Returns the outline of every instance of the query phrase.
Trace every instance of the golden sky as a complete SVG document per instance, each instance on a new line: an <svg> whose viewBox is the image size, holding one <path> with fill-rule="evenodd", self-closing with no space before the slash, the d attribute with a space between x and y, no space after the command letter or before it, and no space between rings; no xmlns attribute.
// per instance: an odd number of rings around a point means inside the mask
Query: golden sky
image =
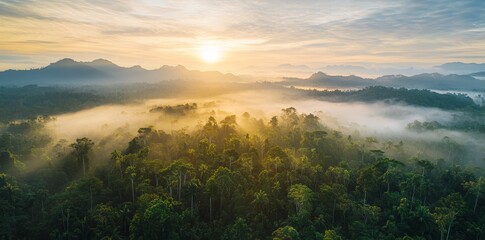
<svg viewBox="0 0 485 240"><path fill-rule="evenodd" d="M192 68L204 70L208 69L239 73L252 69L277 66L282 64L303 65L312 69L329 65L345 65L373 67L421 67L456 61L469 62L485 62L485 0L469 1L430 1L424 0L402 1L376 1L256 0L239 1L219 0L82 0L74 1L52 0L0 0L0 70L11 68L19 69L44 66L51 62L67 57L83 61L104 58L123 66L141 65L146 68L157 68L163 65L182 65ZM217 59L213 61L203 56L205 52L217 51Z"/></svg>

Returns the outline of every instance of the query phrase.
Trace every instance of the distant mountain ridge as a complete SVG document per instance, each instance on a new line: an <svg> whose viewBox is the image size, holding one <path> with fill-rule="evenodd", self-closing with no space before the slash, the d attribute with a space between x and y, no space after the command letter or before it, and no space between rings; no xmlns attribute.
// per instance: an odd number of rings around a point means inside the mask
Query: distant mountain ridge
<svg viewBox="0 0 485 240"><path fill-rule="evenodd" d="M157 69L151 70L145 69L137 65L130 67L122 67L104 59L99 59L89 62L79 62L69 58L65 58L42 68L27 70L7 70L0 73L0 85L26 85L30 84L45 85L57 85L72 84L76 85L93 84L130 83L145 82L149 83L172 80L187 80L210 81L239 81L238 77L232 74L225 74L215 71L207 71L189 70L183 66L169 66L165 65Z"/></svg>
<svg viewBox="0 0 485 240"><path fill-rule="evenodd" d="M172 66L165 65L157 69L148 70L137 65L130 67L121 67L108 60L98 59L88 62L80 62L69 58L65 58L39 69L23 70L7 70L0 73L0 86L20 86L33 84L40 85L76 85L109 84L154 83L163 81L178 80L202 82L206 81L217 82L239 82L243 80L239 77L230 73L226 74L215 71L207 71L189 70L182 65ZM410 76L400 75L386 75L375 78L364 78L353 75L346 76L334 75L329 75L322 72L315 72L308 78L285 78L276 84L283 85L322 88L360 88L372 86L400 87L422 89L453 90L485 90L485 81L475 78L483 75L483 72L467 75L459 75L455 74L445 75L438 73L427 73Z"/></svg>
<svg viewBox="0 0 485 240"><path fill-rule="evenodd" d="M359 88L373 86L399 87L419 89L455 90L485 90L485 81L477 79L468 75L459 75L455 74L445 75L437 73L426 73L412 76L396 75L386 75L374 79L361 77L353 75L347 76L336 76L328 75L322 72L313 73L308 79L294 78L283 78L285 79L277 84L280 84L290 86L323 88Z"/></svg>
<svg viewBox="0 0 485 240"><path fill-rule="evenodd" d="M474 72L485 71L485 63L472 63L454 62L450 62L448 63L442 64L434 67L448 72L464 74L469 74Z"/></svg>
<svg viewBox="0 0 485 240"><path fill-rule="evenodd" d="M470 74L468 75L475 77L485 77L485 71L481 71L483 72L478 72Z"/></svg>

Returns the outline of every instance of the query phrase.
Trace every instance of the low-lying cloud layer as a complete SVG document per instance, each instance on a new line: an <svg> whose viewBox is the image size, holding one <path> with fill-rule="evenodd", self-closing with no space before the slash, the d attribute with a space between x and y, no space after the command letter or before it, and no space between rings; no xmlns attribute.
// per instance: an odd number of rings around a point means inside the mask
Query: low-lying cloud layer
<svg viewBox="0 0 485 240"><path fill-rule="evenodd" d="M138 128L153 126L154 128L170 132L174 130L185 129L189 131L201 126L206 122L209 116L213 116L219 121L228 115L237 115L239 120L244 112L248 112L252 117L261 118L267 124L272 116L280 115L283 108L294 107L301 113L312 113L319 116L322 124L332 129L340 131L344 134L359 138L363 138L371 136L377 137L380 142L374 145L375 148L383 148L384 143L391 141L395 144L402 140L408 156L428 158L432 160L448 157L448 153L442 151L435 145L444 143L446 136L451 141L467 149L461 159L480 165L485 152L485 140L483 134L441 129L423 132L417 132L407 129L407 125L416 120L423 122L437 121L445 125L453 121L455 116L459 112L450 112L438 109L417 107L399 104L390 104L381 102L368 104L364 103L333 103L314 100L302 100L292 99L271 91L260 91L247 91L236 94L228 94L217 97L193 99L182 98L162 99L152 99L141 104L129 105L115 105L103 106L74 113L56 116L57 120L50 123L48 127L52 130L56 140L65 139L72 143L76 138L87 137L93 139L97 144L98 149L104 153L103 157L108 158L111 151L115 149L120 150L126 148L127 142L137 135ZM173 115L150 111L154 107L182 104L187 103L197 103L197 110L190 112L185 115ZM241 125L242 131L251 131L250 126Z"/></svg>

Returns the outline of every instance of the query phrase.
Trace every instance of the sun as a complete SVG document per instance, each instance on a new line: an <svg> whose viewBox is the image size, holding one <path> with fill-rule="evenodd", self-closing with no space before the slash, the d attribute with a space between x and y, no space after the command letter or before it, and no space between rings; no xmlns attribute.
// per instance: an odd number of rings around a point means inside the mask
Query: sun
<svg viewBox="0 0 485 240"><path fill-rule="evenodd" d="M223 51L222 47L215 44L204 44L206 45L202 45L199 49L199 56L204 62L212 64L218 62L222 59Z"/></svg>

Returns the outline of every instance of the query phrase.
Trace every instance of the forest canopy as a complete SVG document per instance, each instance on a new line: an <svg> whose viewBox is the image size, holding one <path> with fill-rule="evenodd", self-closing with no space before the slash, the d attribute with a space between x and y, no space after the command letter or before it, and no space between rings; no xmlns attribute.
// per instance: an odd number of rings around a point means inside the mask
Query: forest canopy
<svg viewBox="0 0 485 240"><path fill-rule="evenodd" d="M44 126L53 119L41 118L20 123L11 123L0 139L0 186L3 216L0 234L3 238L74 239L435 239L449 237L455 239L484 238L483 172L459 158L460 147L450 139L445 139L436 147L446 153L442 159L417 159L403 142L383 142L379 139L352 134L348 135L328 127L314 114L300 113L290 106L268 120L251 116L252 114L230 115L217 119L211 115L202 124L190 131L182 129L168 132L147 126L139 129L137 135L104 159L97 156L104 146L88 138L79 138L72 142L61 141L54 144ZM162 111L185 110L197 105L184 104L171 107L163 106ZM33 170L29 165L36 163L32 156L48 159Z"/></svg>

